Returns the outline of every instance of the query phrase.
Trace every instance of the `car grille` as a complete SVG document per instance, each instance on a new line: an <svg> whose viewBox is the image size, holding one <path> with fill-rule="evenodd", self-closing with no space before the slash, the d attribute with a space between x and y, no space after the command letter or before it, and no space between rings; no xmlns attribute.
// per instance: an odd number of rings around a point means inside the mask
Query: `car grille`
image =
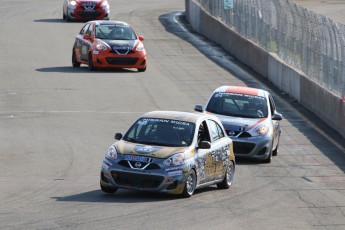
<svg viewBox="0 0 345 230"><path fill-rule="evenodd" d="M111 171L111 174L113 179L116 183L117 184L123 186L129 186L133 188L146 189L153 189L158 188L161 183L163 182L164 178L163 176L151 175L133 173L127 172L115 171Z"/></svg>
<svg viewBox="0 0 345 230"><path fill-rule="evenodd" d="M127 54L131 54L136 53L132 50L122 49L113 49L115 50L111 50L110 53L120 54L124 54L122 55Z"/></svg>
<svg viewBox="0 0 345 230"><path fill-rule="evenodd" d="M107 64L116 65L135 65L138 60L138 58L119 58L111 57L107 57L106 60L109 63Z"/></svg>
<svg viewBox="0 0 345 230"><path fill-rule="evenodd" d="M247 132L237 131L226 130L226 134L227 133L229 137L234 137L241 138L252 137L252 135L251 134ZM230 135L230 132L232 132L232 135Z"/></svg>
<svg viewBox="0 0 345 230"><path fill-rule="evenodd" d="M140 162L140 167L134 167L138 169L142 169L148 164L149 164L145 169L145 170L149 170L160 169L160 166L154 163L146 163ZM130 163L133 166L135 166L137 162L136 161L132 161L121 160L118 164L125 167L130 168L131 168Z"/></svg>
<svg viewBox="0 0 345 230"><path fill-rule="evenodd" d="M255 148L255 144L251 143L238 142L234 141L233 144L234 153L237 154L248 154Z"/></svg>
<svg viewBox="0 0 345 230"><path fill-rule="evenodd" d="M77 13L80 17L85 18L94 18L98 17L103 13L96 11L77 11Z"/></svg>

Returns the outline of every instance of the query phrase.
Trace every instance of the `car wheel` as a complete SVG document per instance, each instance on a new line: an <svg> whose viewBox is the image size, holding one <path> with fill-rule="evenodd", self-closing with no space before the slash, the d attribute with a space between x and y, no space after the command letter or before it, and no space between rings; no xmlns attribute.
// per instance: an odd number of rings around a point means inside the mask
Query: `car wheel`
<svg viewBox="0 0 345 230"><path fill-rule="evenodd" d="M144 68L138 68L138 72L145 72L146 71L146 67Z"/></svg>
<svg viewBox="0 0 345 230"><path fill-rule="evenodd" d="M273 150L272 154L273 156L277 156L278 152L278 150L280 139L280 134L278 137L278 142L276 148Z"/></svg>
<svg viewBox="0 0 345 230"><path fill-rule="evenodd" d="M264 161L264 163L271 163L272 158L272 154L273 150L272 151L273 146L273 142L272 145L272 146L268 156Z"/></svg>
<svg viewBox="0 0 345 230"><path fill-rule="evenodd" d="M117 188L112 188L103 186L100 182L100 184L101 190L105 193L109 193L110 194L115 193L117 190Z"/></svg>
<svg viewBox="0 0 345 230"><path fill-rule="evenodd" d="M90 71L94 71L95 70L93 62L92 54L89 54L88 61L88 68Z"/></svg>
<svg viewBox="0 0 345 230"><path fill-rule="evenodd" d="M188 174L188 176L186 180L184 189L181 195L182 195L182 197L188 198L192 196L195 190L196 184L196 175L194 170L192 169L191 169Z"/></svg>
<svg viewBox="0 0 345 230"><path fill-rule="evenodd" d="M76 56L75 50L73 50L72 57L72 63L73 67L80 67L81 63L77 61Z"/></svg>
<svg viewBox="0 0 345 230"><path fill-rule="evenodd" d="M67 8L66 13L66 18L65 16L66 22L67 22L71 21L69 17L68 10Z"/></svg>
<svg viewBox="0 0 345 230"><path fill-rule="evenodd" d="M217 188L220 189L229 189L231 187L233 179L235 167L234 168L234 164L231 160L228 166L226 173L222 182L217 184Z"/></svg>

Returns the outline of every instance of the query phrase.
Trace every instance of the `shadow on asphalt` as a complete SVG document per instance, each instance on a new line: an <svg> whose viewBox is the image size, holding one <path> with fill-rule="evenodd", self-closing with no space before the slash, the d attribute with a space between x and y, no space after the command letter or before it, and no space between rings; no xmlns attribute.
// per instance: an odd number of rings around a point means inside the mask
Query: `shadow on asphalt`
<svg viewBox="0 0 345 230"><path fill-rule="evenodd" d="M266 89L271 92L275 100L278 112L282 113L285 119L289 122L323 154L345 173L345 139L338 133L315 115L301 105L295 100L277 88L270 82L239 61L229 54L218 45L207 39L194 31L191 26L187 21L183 12L177 11L164 14L159 16L160 23L165 27L166 31L184 40L192 45L208 58L228 72L244 82L247 86ZM284 145L287 150L304 144L291 142ZM258 162L240 159L237 164L258 164ZM301 155L308 156L305 152L309 150L302 147L301 150L296 150L297 153L302 150ZM281 141L284 137L284 127L282 127L282 134ZM312 151L307 153L313 155Z"/></svg>
<svg viewBox="0 0 345 230"><path fill-rule="evenodd" d="M56 18L53 18L49 19L37 19L33 20L34 22L49 23L81 23L83 24L87 22L88 21L71 21L67 22L61 18L62 19Z"/></svg>
<svg viewBox="0 0 345 230"><path fill-rule="evenodd" d="M179 197L181 196L162 193L149 192L143 191L130 190L122 189L118 189L117 193L111 194L107 194L99 190L95 190L87 192L61 197L52 197L54 200L62 202L76 202L99 203L133 203L154 202L158 202L171 200L188 199ZM211 186L204 188L198 189L194 192L193 197L217 190L218 190L216 186Z"/></svg>
<svg viewBox="0 0 345 230"><path fill-rule="evenodd" d="M77 68L69 66L64 66L62 67L48 67L36 69L36 71L41 72L53 73L51 72L60 73L86 73L86 74L90 73L94 74L95 73L122 73L120 74L127 73L139 73L139 72L133 69L98 69L90 72L86 66L84 67Z"/></svg>

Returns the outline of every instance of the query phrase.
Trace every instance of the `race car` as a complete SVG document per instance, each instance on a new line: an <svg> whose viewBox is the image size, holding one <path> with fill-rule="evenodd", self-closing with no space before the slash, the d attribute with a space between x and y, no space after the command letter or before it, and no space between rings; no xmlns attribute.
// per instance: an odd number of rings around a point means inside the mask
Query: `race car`
<svg viewBox="0 0 345 230"><path fill-rule="evenodd" d="M96 20L85 23L80 32L76 37L72 51L72 63L73 67L80 67L81 64L87 64L90 71L100 68L134 68L141 72L146 71L147 65L146 61L147 59L146 51L142 42L145 38L142 36L138 36L134 31L129 24L121 21L113 21Z"/></svg>
<svg viewBox="0 0 345 230"><path fill-rule="evenodd" d="M103 160L100 176L100 186L102 191L106 193L115 193L119 188L126 189L160 192L171 194L177 194L183 197L189 197L193 195L195 189L216 184L219 189L228 189L232 185L235 168L235 159L232 141L226 134L224 129L217 117L211 115L172 111L154 111L145 114L136 121L124 135L116 132L115 137L118 141L110 146Z"/></svg>
<svg viewBox="0 0 345 230"><path fill-rule="evenodd" d="M216 115L221 121L225 129L228 136L233 140L234 146L234 152L237 157L243 157L255 159L269 163L271 162L273 156L277 155L278 151L281 130L279 121L283 119L283 116L277 112L273 98L269 92L263 89L235 86L221 86L214 91L207 103L204 110L201 104L195 105L195 111Z"/></svg>
<svg viewBox="0 0 345 230"><path fill-rule="evenodd" d="M67 21L75 20L75 21L104 20L109 20L110 8L109 4L107 0L64 0L63 9L63 19Z"/></svg>

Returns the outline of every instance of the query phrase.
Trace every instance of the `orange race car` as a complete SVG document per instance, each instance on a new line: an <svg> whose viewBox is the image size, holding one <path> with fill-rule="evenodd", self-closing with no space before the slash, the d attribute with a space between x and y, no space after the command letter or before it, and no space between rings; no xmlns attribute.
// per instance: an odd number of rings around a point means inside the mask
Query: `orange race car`
<svg viewBox="0 0 345 230"><path fill-rule="evenodd" d="M147 61L146 51L142 42L145 38L141 36L137 36L133 29L127 23L119 21L106 21L96 20L85 23L80 32L76 37L72 52L72 63L73 67L78 67L82 64L86 64L91 71L97 68L135 68L140 72L144 72L147 67L146 59Z"/></svg>
<svg viewBox="0 0 345 230"><path fill-rule="evenodd" d="M109 4L107 0L64 0L63 9L63 19L67 21L77 20L79 21L84 20L82 21L97 20L109 20L110 8Z"/></svg>

